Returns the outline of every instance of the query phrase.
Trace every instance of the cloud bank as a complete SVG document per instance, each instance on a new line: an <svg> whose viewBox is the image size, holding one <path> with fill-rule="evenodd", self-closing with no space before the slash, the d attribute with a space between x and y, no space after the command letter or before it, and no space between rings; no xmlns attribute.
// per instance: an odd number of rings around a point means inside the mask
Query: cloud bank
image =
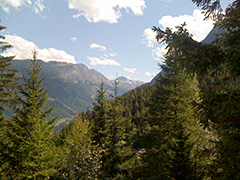
<svg viewBox="0 0 240 180"><path fill-rule="evenodd" d="M156 42L156 36L157 34L150 28L148 28L144 30L142 43L146 44L147 47L154 47L154 43Z"/></svg>
<svg viewBox="0 0 240 180"><path fill-rule="evenodd" d="M99 65L104 66L120 66L120 63L113 59L110 59L113 57L118 55L115 53L111 52L112 50L110 47L110 52L107 47L100 45L96 43L92 43L90 46L90 48L96 50L100 51L104 51L102 55L98 57L93 57L87 56L87 57L90 61L90 65L97 66Z"/></svg>
<svg viewBox="0 0 240 180"><path fill-rule="evenodd" d="M186 27L188 30L193 36L192 38L197 41L202 41L207 35L210 32L214 25L213 26L213 21L209 19L210 20L204 20L204 14L202 14L200 10L195 9L192 14L193 15L183 15L175 17L169 16L163 16L159 21L159 25L161 25L164 29L167 27L171 28L174 30L177 25L182 25L185 21L187 25Z"/></svg>
<svg viewBox="0 0 240 180"><path fill-rule="evenodd" d="M200 10L195 9L192 14L193 15L183 15L175 17L169 15L165 16L162 17L159 21L159 25L163 27L164 30L168 27L174 29L172 30L176 30L175 26L183 24L185 21L187 25L186 27L190 33L191 34L193 35L193 39L200 42L201 41L206 37L213 27L213 21L209 19L208 21L204 20L204 16L201 12ZM157 43L156 38L155 40L156 35L157 34L150 29L152 28L148 28L144 30L142 42L148 47L154 47L154 44Z"/></svg>
<svg viewBox="0 0 240 180"><path fill-rule="evenodd" d="M10 49L7 52L2 55L7 56L15 56L15 59L19 60L30 59L32 58L32 51L34 48L37 52L37 58L42 60L46 62L53 61L64 62L76 64L76 62L74 56L71 55L62 50L60 50L53 48L48 48L41 49L34 43L23 38L19 36L13 35L6 35L5 37L5 41L12 45L14 47Z"/></svg>
<svg viewBox="0 0 240 180"><path fill-rule="evenodd" d="M204 16L201 12L201 10L199 10L195 9L192 14L193 15L183 15L174 17L169 15L165 16L164 16L159 20L159 24L162 28L163 30L167 28L168 27L175 31L176 29L175 27L182 24L186 21L186 28L188 29L189 33L193 35L192 38L197 41L199 42L203 40L206 37L213 27L213 22L211 19L207 20L208 21L204 20ZM165 49L166 45L160 45L160 47L156 47L157 42L155 38L156 37L156 33L152 31L151 27L146 29L144 30L143 35L142 43L143 43L148 47L153 48L152 53L153 58L158 61L163 61L164 59L164 54L166 54L167 50ZM149 72L145 73L147 76L151 74L147 73Z"/></svg>
<svg viewBox="0 0 240 180"><path fill-rule="evenodd" d="M105 51L108 49L106 47L95 43L92 43L90 46L91 49L96 49L100 51Z"/></svg>
<svg viewBox="0 0 240 180"><path fill-rule="evenodd" d="M133 74L138 70L135 68L128 68L124 67L124 69L125 71L130 73Z"/></svg>
<svg viewBox="0 0 240 180"><path fill-rule="evenodd" d="M100 65L107 66L105 65L116 66L121 66L119 65L121 64L116 61L111 59L100 57L101 58L95 57L91 57L87 56L87 57L90 61L90 64L94 66Z"/></svg>
<svg viewBox="0 0 240 180"><path fill-rule="evenodd" d="M32 8L34 12L38 14L39 13L45 9L45 7L43 3L43 0L0 0L0 6L5 12L9 13L11 8L18 9L22 6L32 7L30 8Z"/></svg>
<svg viewBox="0 0 240 180"><path fill-rule="evenodd" d="M121 9L125 9L128 14L130 11L135 15L143 15L143 11L146 7L145 2L145 0L86 0L67 0L69 9L74 9L80 12L77 14L73 15L73 18L78 18L82 16L89 22L97 23L98 22L104 22L114 24L112 23L117 23L119 18L122 16Z"/></svg>

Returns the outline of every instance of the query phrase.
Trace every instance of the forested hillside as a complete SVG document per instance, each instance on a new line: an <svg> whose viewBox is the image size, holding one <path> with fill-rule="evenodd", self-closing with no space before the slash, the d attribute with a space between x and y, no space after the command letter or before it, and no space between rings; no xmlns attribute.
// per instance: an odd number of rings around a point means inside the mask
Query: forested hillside
<svg viewBox="0 0 240 180"><path fill-rule="evenodd" d="M176 27L176 32L168 28L164 30L154 26L152 30L157 33L156 41L167 44L167 52L164 57L164 62L161 66L162 72L148 85L142 86L126 93L121 96L118 95L120 80L115 80L113 92L109 93L106 82L102 81L97 89L95 99L92 110L84 111L78 114L74 121L64 128L59 133L55 133L54 128L57 118L49 118L54 106L47 106L48 94L48 87L43 85L45 79L40 76L45 67L37 60L37 52L33 50L33 57L29 64L26 75L19 82L16 75L17 71L10 66L13 57L1 57L0 72L0 101L1 105L0 114L1 118L0 125L0 158L1 162L0 175L2 179L138 179L169 180L228 179L235 180L240 179L240 131L240 87L239 83L240 69L240 0L235 0L226 10L225 14L220 13L219 1L206 1L192 0L192 2L206 10L206 18L213 15L220 34L201 43L193 40L184 24ZM12 119L6 119L4 115L8 106L12 106L15 113ZM2 52L11 46L1 41ZM1 31L5 28L0 26Z"/></svg>

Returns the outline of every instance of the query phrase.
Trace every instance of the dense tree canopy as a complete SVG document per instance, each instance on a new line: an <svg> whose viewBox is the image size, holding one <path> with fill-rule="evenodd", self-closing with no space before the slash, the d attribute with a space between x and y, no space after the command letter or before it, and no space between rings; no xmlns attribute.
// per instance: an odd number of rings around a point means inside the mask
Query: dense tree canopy
<svg viewBox="0 0 240 180"><path fill-rule="evenodd" d="M44 78L39 76L42 68L36 59L37 54L33 50L33 59L27 71L28 73L19 83L17 94L15 94L15 70L10 69L12 57L6 57L0 56L0 145L0 179L138 179L190 180L199 179L240 179L240 131L240 87L239 83L240 77L240 0L235 0L226 10L225 14L220 13L220 0L192 0L192 2L206 10L205 18L209 18L214 14L215 23L222 31L212 43L197 42L193 40L191 35L185 27L185 23L177 27L176 32L169 28L163 30L157 27L153 27L153 31L157 32L156 41L167 44L167 52L164 57L164 63L160 65L162 72L157 76L155 84L142 86L125 94L121 97L117 96L118 82L115 81L115 94L109 95L102 82L97 92L96 101L91 110L78 114L74 120L57 135L54 130L55 118L51 119L49 116L53 109L46 106L48 91L44 85ZM13 118L9 119L4 118L4 111L14 100L15 102ZM0 40L0 47L1 53L11 46ZM6 28L0 25L0 30Z"/></svg>

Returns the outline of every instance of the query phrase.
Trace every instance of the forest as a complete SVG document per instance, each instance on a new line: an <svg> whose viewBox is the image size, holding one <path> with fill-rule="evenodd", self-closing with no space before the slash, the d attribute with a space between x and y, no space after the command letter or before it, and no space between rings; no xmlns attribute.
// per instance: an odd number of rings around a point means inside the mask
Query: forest
<svg viewBox="0 0 240 180"><path fill-rule="evenodd" d="M240 0L233 1L223 14L220 10L219 0L192 0L193 3L205 10L205 17L214 19L215 23L222 31L212 43L206 44L194 41L183 23L175 32L169 28L163 30L158 27L153 26L152 30L157 34L156 41L167 44L167 52L164 57L164 63L159 65L162 71L159 75L155 85L142 86L128 92L121 96L117 95L119 82L115 81L115 89L113 94L108 94L102 82L97 92L97 96L92 110L88 110L77 115L74 121L57 133L54 126L57 118L50 116L54 108L46 105L49 90L44 84L44 78L39 75L42 69L37 60L37 53L34 49L31 63L27 70L28 76L19 77L17 70L9 68L14 57L0 57L0 175L1 179L119 179L160 180L229 179L234 180L240 179L240 66ZM0 36L0 53L5 51L12 46L4 41L4 36ZM5 112L10 106L14 113L12 119L6 118ZM0 25L0 30L7 28Z"/></svg>

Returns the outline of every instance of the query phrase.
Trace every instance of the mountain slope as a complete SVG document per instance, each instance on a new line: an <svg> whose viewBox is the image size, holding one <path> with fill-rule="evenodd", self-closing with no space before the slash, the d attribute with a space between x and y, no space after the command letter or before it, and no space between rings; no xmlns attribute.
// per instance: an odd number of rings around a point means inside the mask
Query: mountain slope
<svg viewBox="0 0 240 180"><path fill-rule="evenodd" d="M102 81L105 83L105 88L112 94L114 87L114 83L103 75L95 70L89 69L86 65L82 64L71 64L59 62L47 62L39 61L43 68L41 73L41 77L45 77L44 84L49 90L49 94L48 105L54 105L55 109L54 116L59 115L59 128L65 125L72 120L75 115L81 112L92 108L92 104L94 103L97 89ZM26 75L26 69L30 64L30 60L14 60L12 63L12 68L17 69L22 73ZM128 91L128 90L136 88L139 84L134 81L128 80L128 82L121 82L118 89L119 94L122 94Z"/></svg>

